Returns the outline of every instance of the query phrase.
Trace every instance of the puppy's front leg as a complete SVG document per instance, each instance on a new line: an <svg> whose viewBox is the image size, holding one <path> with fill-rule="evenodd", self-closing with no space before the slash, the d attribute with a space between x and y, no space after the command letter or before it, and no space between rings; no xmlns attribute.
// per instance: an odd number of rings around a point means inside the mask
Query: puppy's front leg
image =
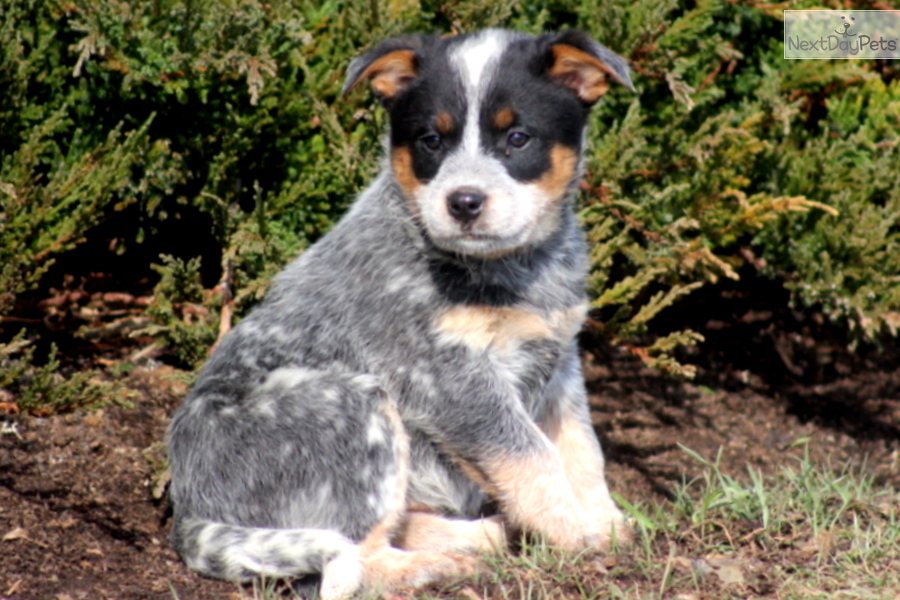
<svg viewBox="0 0 900 600"><path fill-rule="evenodd" d="M599 525L602 530L601 546L605 546L612 536L621 543L630 540L630 531L626 524L622 513L611 498L604 473L605 467L603 454L597 437L591 424L588 401L578 357L573 353L555 375L547 389L553 408L540 425L559 452L568 479L572 485L577 496L592 522Z"/></svg>
<svg viewBox="0 0 900 600"><path fill-rule="evenodd" d="M489 486L510 520L527 531L538 533L553 545L572 550L593 546L599 539L600 531L583 507L565 473L565 469L559 453L552 445L543 443L529 451L521 453L508 453L485 460L482 464Z"/></svg>
<svg viewBox="0 0 900 600"><path fill-rule="evenodd" d="M501 504L504 513L511 522L527 531L537 533L554 545L569 549L578 549L595 545L605 538L603 528L585 510L567 476L560 452L534 422L516 398L497 396L487 398L482 397L464 411L472 416L472 420L459 420L459 403L455 413L442 429L436 432L444 447L476 481Z"/></svg>

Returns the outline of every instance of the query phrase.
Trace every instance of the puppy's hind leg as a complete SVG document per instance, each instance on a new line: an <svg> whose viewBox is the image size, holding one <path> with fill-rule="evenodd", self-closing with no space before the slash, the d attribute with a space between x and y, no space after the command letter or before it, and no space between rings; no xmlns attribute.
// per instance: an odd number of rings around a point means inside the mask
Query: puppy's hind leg
<svg viewBox="0 0 900 600"><path fill-rule="evenodd" d="M415 551L478 552L484 553L505 551L508 542L503 520L498 516L476 519L452 518L426 512L408 512L396 538L396 544L403 549Z"/></svg>
<svg viewBox="0 0 900 600"><path fill-rule="evenodd" d="M354 591L347 582L360 580L365 593L381 593L400 588L417 588L443 580L473 575L482 562L471 550L487 550L491 544L505 544L505 537L499 521L487 521L481 526L478 521L453 521L433 515L416 514L404 515L409 465L409 441L395 404L391 399L384 399L377 409L382 429L370 428L367 433L367 443L376 445L390 441L396 466L395 476L382 483L378 504L383 507L382 518L355 548L359 553L355 556L345 553L326 564L323 570L320 597L325 600L349 597ZM411 522L417 531L416 538L425 544L425 530L432 534L432 541L437 541L437 531L453 531L457 539L440 547L402 549L390 546L402 531L408 533Z"/></svg>
<svg viewBox="0 0 900 600"><path fill-rule="evenodd" d="M377 527L392 531L399 522L405 503L409 457L408 441L394 404L373 376L336 370L322 371L298 367L284 367L271 372L237 402L223 400L219 381L200 382L190 402L177 413L169 433L169 454L172 471L171 497L174 511L173 544L191 568L217 578L245 581L257 576L292 577L321 573L323 598L342 598L355 593L364 580L360 544Z"/></svg>
<svg viewBox="0 0 900 600"><path fill-rule="evenodd" d="M500 520L454 520L423 513L410 513L405 516L399 530L385 526L376 527L360 545L364 573L363 577L367 591L375 593L382 593L401 588L418 588L441 581L474 575L482 564L482 558L476 551L496 550L499 545L505 544L505 536ZM391 546L392 539L401 543L405 541L411 544L400 548Z"/></svg>
<svg viewBox="0 0 900 600"><path fill-rule="evenodd" d="M418 588L434 583L451 579L470 576L475 574L482 562L479 556L469 553L463 553L428 551L408 551L385 545L363 547L362 559L367 590L378 593L383 593L400 588Z"/></svg>
<svg viewBox="0 0 900 600"><path fill-rule="evenodd" d="M380 579L381 571L370 569L368 558L374 548L386 548L391 537L400 524L405 506L409 467L409 439L394 401L385 396L377 406L366 432L366 443L370 450L377 446L386 444L390 446L394 468L392 476L384 478L376 493L368 497L369 504L378 505L382 516L380 520L354 549L354 553L345 553L325 565L322 571L322 581L319 593L320 600L336 600L350 597L362 588L368 591L393 587L392 582Z"/></svg>

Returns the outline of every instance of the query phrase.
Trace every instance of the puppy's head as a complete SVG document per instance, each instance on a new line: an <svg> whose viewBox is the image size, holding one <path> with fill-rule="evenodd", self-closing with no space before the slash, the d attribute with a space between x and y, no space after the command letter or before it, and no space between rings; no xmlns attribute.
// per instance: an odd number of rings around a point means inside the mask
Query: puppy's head
<svg viewBox="0 0 900 600"><path fill-rule="evenodd" d="M421 221L434 244L446 251L490 259L543 241L557 229L565 201L577 179L584 128L590 107L607 91L610 81L632 87L626 61L585 35L575 31L537 37L501 30L488 30L472 35L450 38L407 36L387 40L350 64L345 92L366 79L390 114L390 165L411 210Z"/></svg>

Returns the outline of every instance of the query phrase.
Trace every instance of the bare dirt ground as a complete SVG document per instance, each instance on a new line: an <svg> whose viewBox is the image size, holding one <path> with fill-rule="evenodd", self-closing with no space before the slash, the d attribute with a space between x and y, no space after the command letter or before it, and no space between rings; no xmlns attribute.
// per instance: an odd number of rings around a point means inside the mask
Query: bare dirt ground
<svg viewBox="0 0 900 600"><path fill-rule="evenodd" d="M0 599L74 599L224 598L241 596L234 586L204 579L189 572L169 547L166 501L154 498L154 476L158 473L162 438L168 418L184 391L184 378L171 368L160 366L135 370L126 383L139 392L132 408L110 407L99 411L41 418L20 416L6 422L16 427L0 439ZM748 464L769 473L800 453L796 440L806 438L815 460L863 464L883 482L898 483L900 403L900 372L872 370L836 379L828 385L766 391L752 384L711 386L672 381L624 356L586 357L586 368L598 432L606 448L610 486L630 500L667 496L675 483L700 469L677 445L681 443L712 459L721 446L724 471L740 475Z"/></svg>

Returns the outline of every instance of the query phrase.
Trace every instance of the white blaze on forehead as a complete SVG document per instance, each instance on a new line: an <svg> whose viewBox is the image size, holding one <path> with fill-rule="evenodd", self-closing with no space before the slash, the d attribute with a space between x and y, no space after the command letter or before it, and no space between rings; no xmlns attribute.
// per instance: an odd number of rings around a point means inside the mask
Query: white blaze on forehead
<svg viewBox="0 0 900 600"><path fill-rule="evenodd" d="M487 30L465 40L453 51L450 58L453 65L457 68L465 89L467 105L467 112L462 143L464 151L478 153L480 138L479 129L479 115L482 96L492 73L498 64L500 56L509 43L510 33L499 30Z"/></svg>
<svg viewBox="0 0 900 600"><path fill-rule="evenodd" d="M451 61L459 70L464 84L468 89L477 90L482 82L485 73L496 64L497 59L508 44L508 33L500 30L487 30L465 40L452 52Z"/></svg>

